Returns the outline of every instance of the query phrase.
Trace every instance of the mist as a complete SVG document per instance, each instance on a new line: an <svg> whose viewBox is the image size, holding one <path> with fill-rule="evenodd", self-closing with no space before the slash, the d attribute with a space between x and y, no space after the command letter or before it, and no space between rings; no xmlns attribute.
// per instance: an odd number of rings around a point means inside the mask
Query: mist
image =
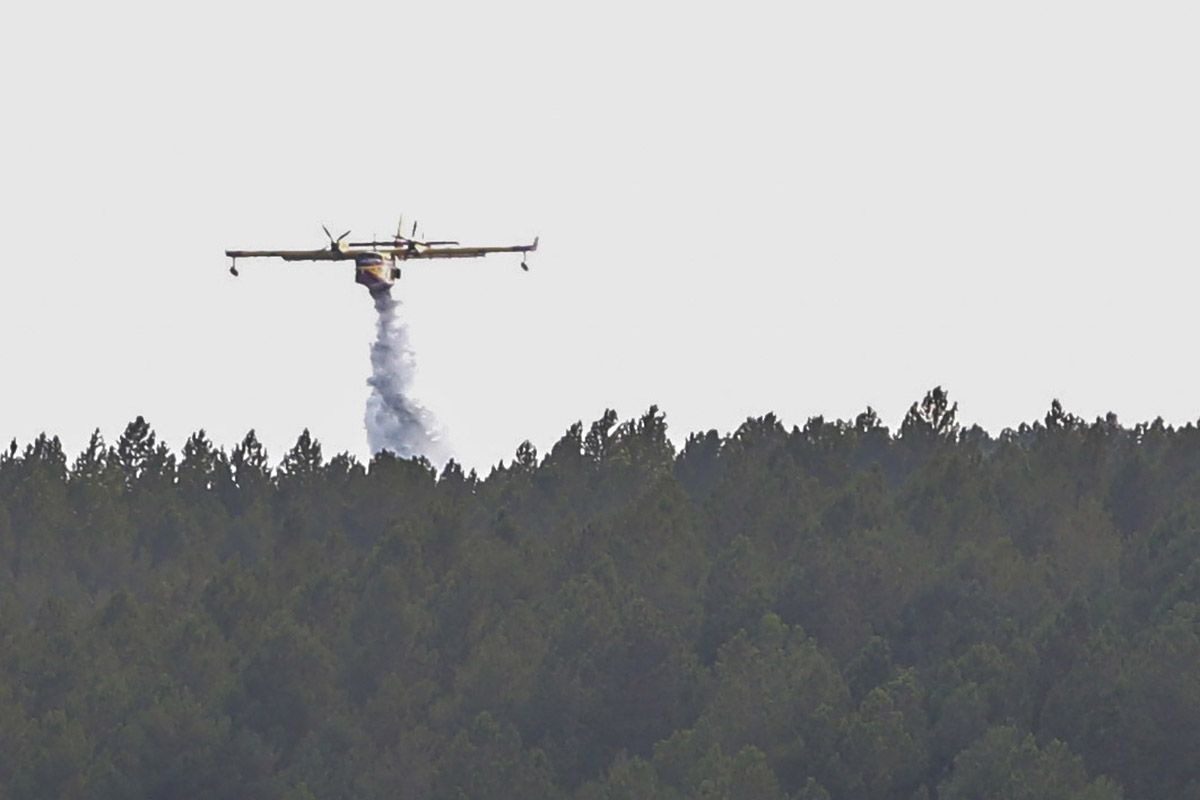
<svg viewBox="0 0 1200 800"><path fill-rule="evenodd" d="M394 297L389 290L372 294L378 315L376 339L371 348L372 374L367 382L372 390L366 404L365 423L371 455L387 450L403 458L423 456L435 464L442 464L449 456L448 447L435 415L412 396L412 388L416 367L415 356L409 341L408 328L400 314L402 303Z"/></svg>

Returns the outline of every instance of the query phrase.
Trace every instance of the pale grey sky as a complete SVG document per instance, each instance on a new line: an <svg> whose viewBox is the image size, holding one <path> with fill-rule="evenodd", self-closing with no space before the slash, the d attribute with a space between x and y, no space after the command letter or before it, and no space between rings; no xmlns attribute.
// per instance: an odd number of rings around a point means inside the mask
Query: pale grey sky
<svg viewBox="0 0 1200 800"><path fill-rule="evenodd" d="M20 4L7 11L0 57L0 212L8 235L0 275L0 438L26 442L42 429L60 435L73 456L96 426L112 441L140 413L175 449L200 426L227 447L255 427L277 460L307 425L328 450L367 454L363 420L375 310L349 266L246 263L240 280L228 276L224 248L321 246L321 223L362 234L390 231L401 211L432 236L485 244L543 240L528 275L510 258L410 266L400 284L420 365L419 394L443 421L460 461L484 468L529 438L544 451L576 418L589 422L610 405L629 418L658 402L678 440L694 429L733 429L748 415L776 411L790 425L815 414L846 418L873 404L892 426L927 388L942 383L961 404L961 416L995 431L1043 415L1053 397L1088 418L1114 409L1127 423L1162 415L1177 424L1200 417L1195 357L1200 167L1200 7L1188 2L634 3L203 3Z"/></svg>

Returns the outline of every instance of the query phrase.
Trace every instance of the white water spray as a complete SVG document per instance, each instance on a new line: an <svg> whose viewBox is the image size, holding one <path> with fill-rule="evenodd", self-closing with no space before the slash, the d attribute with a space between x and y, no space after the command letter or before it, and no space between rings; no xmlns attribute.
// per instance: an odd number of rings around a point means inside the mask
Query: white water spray
<svg viewBox="0 0 1200 800"><path fill-rule="evenodd" d="M372 454L386 449L403 458L424 456L437 465L447 457L445 443L433 414L410 395L415 369L415 358L409 342L407 326L399 317L400 302L391 296L390 289L372 294L378 314L377 337L371 348L372 376L367 380L373 391L367 401L365 420L369 448Z"/></svg>

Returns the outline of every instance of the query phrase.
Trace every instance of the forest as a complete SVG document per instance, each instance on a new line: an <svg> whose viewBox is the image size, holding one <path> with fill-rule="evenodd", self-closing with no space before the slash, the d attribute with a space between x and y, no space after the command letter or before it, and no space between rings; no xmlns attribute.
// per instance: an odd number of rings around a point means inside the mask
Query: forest
<svg viewBox="0 0 1200 800"><path fill-rule="evenodd" d="M1200 799L1200 425L1121 424L1113 414L1088 423L1053 403L1043 419L995 434L959 422L957 406L939 386L917 401L894 432L870 408L849 421L813 418L789 430L772 414L746 420L734 433L693 433L676 449L658 407L625 421L614 412L570 427L544 455L527 442L485 476L417 458L328 456L307 431L276 461L252 432L228 452L197 431L174 453L140 416L110 445L98 434L73 458L52 435L0 450L0 798L30 798L389 798L575 800L950 800L1024 798L1031 800Z"/></svg>

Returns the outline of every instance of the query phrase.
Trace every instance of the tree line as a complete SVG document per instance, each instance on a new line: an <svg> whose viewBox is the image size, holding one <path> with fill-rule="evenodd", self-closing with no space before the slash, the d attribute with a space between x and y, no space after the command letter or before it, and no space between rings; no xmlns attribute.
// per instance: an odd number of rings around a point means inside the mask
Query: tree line
<svg viewBox="0 0 1200 800"><path fill-rule="evenodd" d="M1054 402L1044 419L995 435L959 424L957 406L937 387L914 405L894 433L869 409L849 421L814 418L789 430L772 414L749 419L731 434L696 433L676 450L659 408L623 422L612 410L588 426L574 424L543 456L528 442L486 475L382 453L364 464L343 453L329 458L306 430L276 466L252 432L227 453L199 431L173 453L139 416L111 446L97 433L74 459L49 435L0 452L0 796L8 798L523 798L557 800L726 798L744 800L1041 798L1071 800L1200 796L1200 427L1079 419Z"/></svg>

